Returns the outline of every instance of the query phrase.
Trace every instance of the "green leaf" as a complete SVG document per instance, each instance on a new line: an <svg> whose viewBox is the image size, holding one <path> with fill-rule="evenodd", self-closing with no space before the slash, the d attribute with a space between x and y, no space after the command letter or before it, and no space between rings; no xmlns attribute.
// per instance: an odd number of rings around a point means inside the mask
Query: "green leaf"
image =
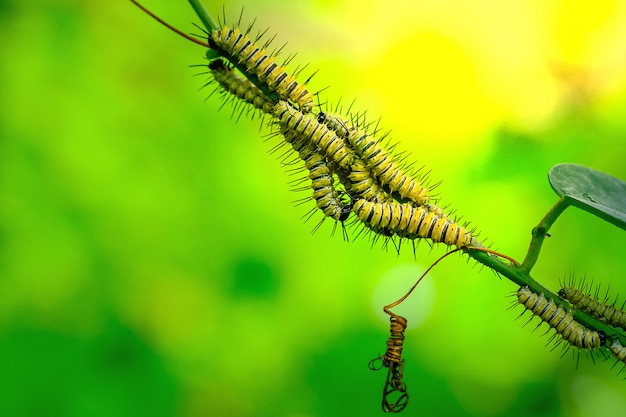
<svg viewBox="0 0 626 417"><path fill-rule="evenodd" d="M596 215L621 228L626 230L626 182L604 173L585 166L573 164L559 164L552 167L548 175L551 186L558 195L564 198L566 202Z"/></svg>

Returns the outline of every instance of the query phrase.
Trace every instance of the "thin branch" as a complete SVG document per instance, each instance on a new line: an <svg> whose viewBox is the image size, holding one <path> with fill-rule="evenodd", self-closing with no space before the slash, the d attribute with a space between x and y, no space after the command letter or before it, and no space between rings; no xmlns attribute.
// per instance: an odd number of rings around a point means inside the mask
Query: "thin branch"
<svg viewBox="0 0 626 417"><path fill-rule="evenodd" d="M532 229L532 237L526 257L522 263L521 269L526 272L529 273L532 268L535 264L538 258L544 239L549 236L548 232L551 226L562 213L569 205L565 199L561 198L544 217L537 226Z"/></svg>
<svg viewBox="0 0 626 417"><path fill-rule="evenodd" d="M208 32L219 29L219 25L215 22L211 16L207 11L203 5L199 0L189 0L189 2L192 7L206 28Z"/></svg>

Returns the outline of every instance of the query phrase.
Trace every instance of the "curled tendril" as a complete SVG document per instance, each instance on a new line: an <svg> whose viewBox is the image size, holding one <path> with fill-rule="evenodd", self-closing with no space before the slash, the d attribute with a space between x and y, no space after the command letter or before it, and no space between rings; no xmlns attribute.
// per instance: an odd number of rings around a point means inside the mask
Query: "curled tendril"
<svg viewBox="0 0 626 417"><path fill-rule="evenodd" d="M399 316L387 311L390 316L390 331L391 335L387 341L387 349L384 355L377 357L370 361L368 366L372 370L379 370L384 367L388 368L387 376L383 390L382 403L382 408L384 412L400 412L407 406L409 398L403 378L403 370L404 362L402 355L404 336L404 330L406 329L407 321L404 317Z"/></svg>
<svg viewBox="0 0 626 417"><path fill-rule="evenodd" d="M379 356L379 357L372 359L368 364L369 369L375 371L382 369L385 365L384 364L383 356Z"/></svg>
<svg viewBox="0 0 626 417"><path fill-rule="evenodd" d="M406 384L402 381L403 377L403 370L404 360L398 363L394 362L390 363L389 366L386 383L383 389L382 408L384 412L402 412L407 405L409 400L409 396L406 389Z"/></svg>

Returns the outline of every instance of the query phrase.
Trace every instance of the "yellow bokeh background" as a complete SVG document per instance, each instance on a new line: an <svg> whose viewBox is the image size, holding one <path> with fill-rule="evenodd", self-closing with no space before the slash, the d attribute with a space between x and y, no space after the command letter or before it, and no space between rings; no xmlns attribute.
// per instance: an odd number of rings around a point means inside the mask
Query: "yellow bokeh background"
<svg viewBox="0 0 626 417"><path fill-rule="evenodd" d="M419 244L415 256L407 244L399 255L349 229L351 241L345 243L329 221L311 235L320 215L303 221L313 203L293 204L308 194L290 191L293 178L270 150L279 142L261 122L236 114L206 87L202 67L204 50L161 27L127 1L37 0L29 2L1 1L0 122L0 416L379 416L384 373L368 371L367 362L384 351L389 326L381 306L398 298L445 248ZM546 179L549 168L560 162L580 163L626 180L626 3L622 1L433 1L327 0L230 2L206 2L209 12L236 22L243 7L243 22L276 34L275 46L288 42L283 55L298 52L289 69L309 63L302 76L320 69L309 85L323 103L365 112L390 132L398 149L429 171L442 203L471 222L492 247L519 259L524 257L532 228L557 200ZM405 343L405 379L411 398L406 415L503 416L623 416L626 407L626 385L610 361L549 349L547 336L516 319L522 309L508 310L516 286L458 256L439 265L399 310L410 320ZM626 292L624 231L572 207L555 224L532 275L552 290L572 274L598 284L622 301ZM200 32L189 23L198 21L186 1L144 0L147 7L182 30Z"/></svg>

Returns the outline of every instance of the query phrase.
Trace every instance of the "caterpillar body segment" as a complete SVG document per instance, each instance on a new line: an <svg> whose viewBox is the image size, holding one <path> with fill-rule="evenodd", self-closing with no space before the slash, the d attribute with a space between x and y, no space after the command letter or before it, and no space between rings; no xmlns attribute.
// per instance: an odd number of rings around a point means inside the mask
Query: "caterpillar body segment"
<svg viewBox="0 0 626 417"><path fill-rule="evenodd" d="M307 113L312 110L314 103L314 96L305 87L306 83L300 85L294 76L288 74L283 66L278 65L272 56L268 55L264 48L258 46L247 35L239 30L225 26L211 32L209 38L210 47L215 49L228 58L246 67L246 72L255 76L282 100L288 101L296 105L301 113Z"/></svg>
<svg viewBox="0 0 626 417"><path fill-rule="evenodd" d="M351 212L351 203L343 201L341 192L335 188L332 168L327 162L323 155L317 149L308 142L306 137L300 134L295 130L286 130L283 134L285 142L289 143L298 154L299 159L304 160L305 167L309 172L308 178L311 182L311 187L313 190L312 198L316 201L316 205L326 216L343 223L349 216Z"/></svg>
<svg viewBox="0 0 626 417"><path fill-rule="evenodd" d="M357 152L360 157L368 164L373 172L383 185L388 186L390 192L396 192L403 198L409 199L419 205L426 204L429 198L428 193L428 189L422 186L420 182L415 180L397 165L390 154L386 152L374 138L374 137L361 128L349 129L348 136L348 141Z"/></svg>
<svg viewBox="0 0 626 417"><path fill-rule="evenodd" d="M623 372L626 367L626 347L624 347L618 339L614 339L608 347L612 355L616 358L617 362L612 366L614 367L619 362L623 362L624 366L618 373L618 375Z"/></svg>
<svg viewBox="0 0 626 417"><path fill-rule="evenodd" d="M378 182L369 168L360 158L355 158L354 162L351 167L346 183L346 191L354 199L362 199L374 202L382 202L388 200L389 198L382 188L379 186Z"/></svg>
<svg viewBox="0 0 626 417"><path fill-rule="evenodd" d="M350 194L353 199L363 199L378 202L386 201L390 199L379 184L372 171L361 158L355 157L347 178L346 191ZM337 135L347 142L350 130L354 129L353 124L339 115L334 113L320 112L317 119L319 123L325 124L327 128L334 131Z"/></svg>
<svg viewBox="0 0 626 417"><path fill-rule="evenodd" d="M377 203L361 199L356 201L353 207L353 211L361 221L374 231L380 231L384 234L395 234L402 238L412 239L427 238L434 242L462 248L479 245L473 237L471 232L445 215L440 215L438 207L429 205L423 206L416 206L410 203L386 202Z"/></svg>
<svg viewBox="0 0 626 417"><path fill-rule="evenodd" d="M342 201L340 192L335 189L333 175L324 158L310 147L306 147L300 151L300 157L304 160L306 168L309 170L309 177L311 181L311 187L313 190L313 194L312 198L315 199L318 208L323 212L325 216L330 217L339 222L344 222L349 216L351 212L351 206Z"/></svg>
<svg viewBox="0 0 626 417"><path fill-rule="evenodd" d="M231 94L244 102L249 104L267 114L273 114L274 104L261 90L248 80L237 75L233 67L228 66L220 59L216 59L209 63L209 69L214 79L223 90Z"/></svg>
<svg viewBox="0 0 626 417"><path fill-rule="evenodd" d="M572 346L590 350L601 347L605 341L605 336L603 332L599 332L587 328L575 320L571 312L566 311L563 307L557 305L553 300L549 300L542 294L538 294L531 291L528 286L522 286L516 293L519 304L521 304L535 316L539 317L541 321L546 323L559 334Z"/></svg>
<svg viewBox="0 0 626 417"><path fill-rule="evenodd" d="M381 202L387 200L388 196L379 184L373 173L363 160L355 156L346 179L346 192L354 199L364 199L376 202ZM335 132L337 136L347 142L350 129L354 129L353 124L338 114L325 112L319 112L317 119L318 123L324 124L329 129Z"/></svg>
<svg viewBox="0 0 626 417"><path fill-rule="evenodd" d="M337 166L343 169L349 170L355 159L355 153L335 132L329 129L323 124L319 123L316 119L295 109L288 103L284 101L280 101L274 108L274 116L282 134L292 132L320 150L326 157L328 161L337 164Z"/></svg>
<svg viewBox="0 0 626 417"><path fill-rule="evenodd" d="M353 129L352 124L346 120L342 116L333 113L319 112L317 119L318 122L326 125L329 129L334 131L339 137L345 140L348 139L348 136L350 129Z"/></svg>
<svg viewBox="0 0 626 417"><path fill-rule="evenodd" d="M611 326L626 329L626 313L623 309L624 305L620 308L616 307L614 303L609 305L606 301L600 301L597 296L593 296L570 285L571 286L564 286L558 293L559 296L567 300L572 304L574 308L581 310L600 320L605 322Z"/></svg>

